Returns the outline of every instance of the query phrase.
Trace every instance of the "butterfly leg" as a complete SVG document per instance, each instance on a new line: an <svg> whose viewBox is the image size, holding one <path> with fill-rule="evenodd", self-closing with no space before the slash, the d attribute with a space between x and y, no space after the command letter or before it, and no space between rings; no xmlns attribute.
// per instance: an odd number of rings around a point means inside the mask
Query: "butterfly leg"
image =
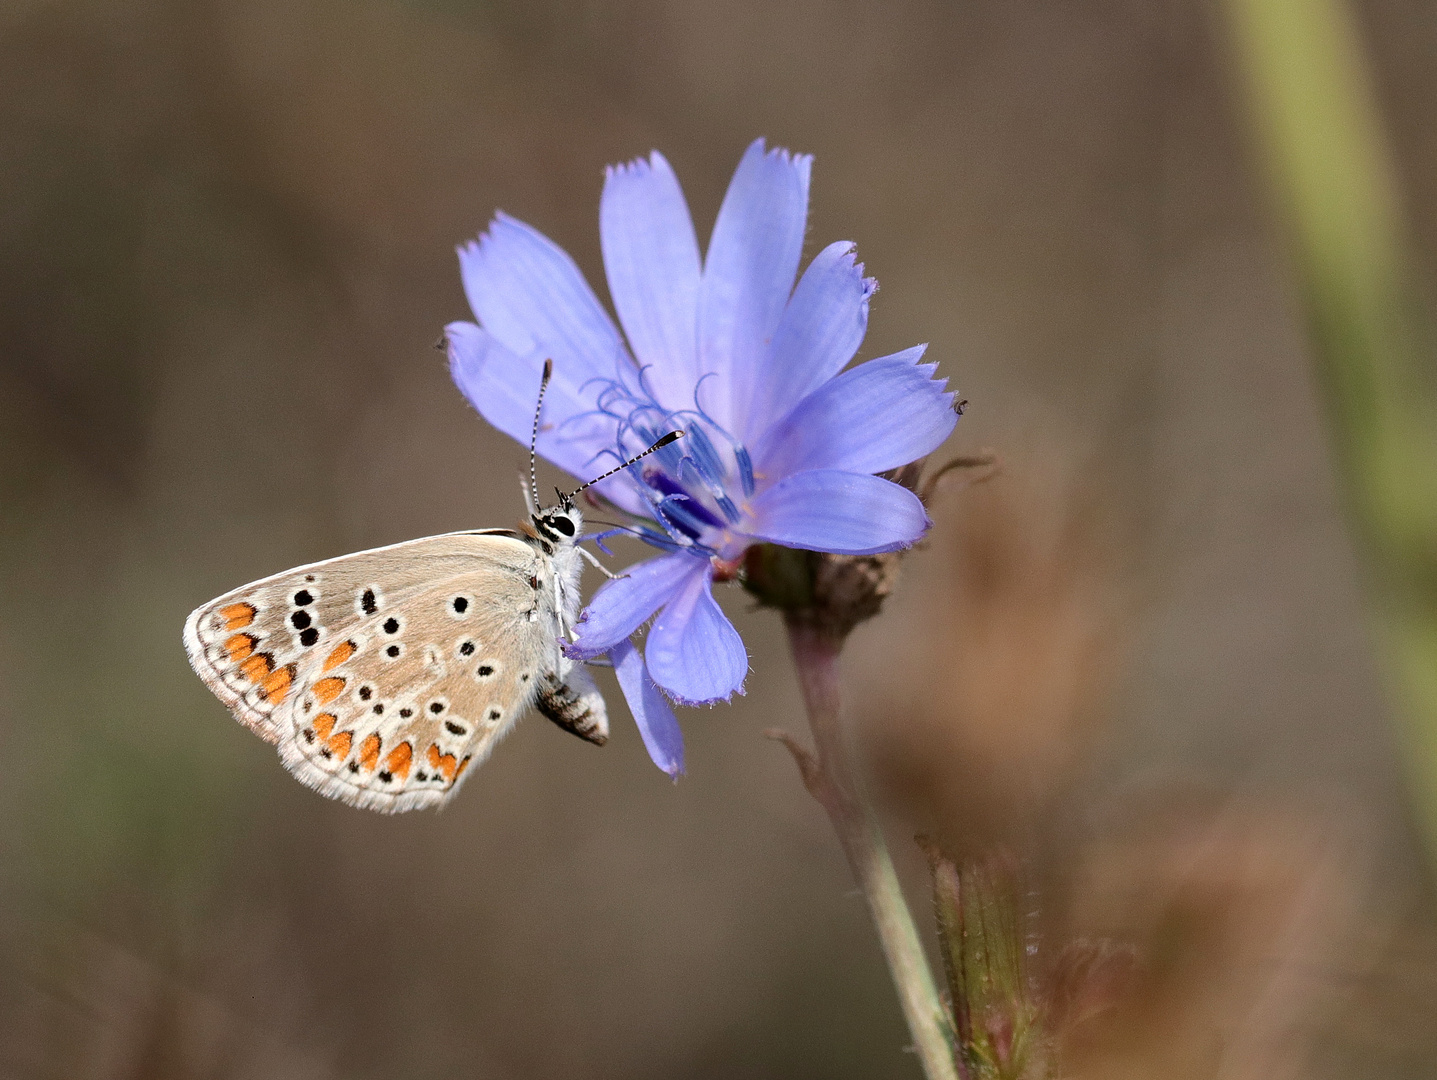
<svg viewBox="0 0 1437 1080"><path fill-rule="evenodd" d="M609 734L606 706L600 692L582 665L572 664L564 674L550 672L541 677L535 704L541 713L566 730L597 745L605 745Z"/></svg>
<svg viewBox="0 0 1437 1080"><path fill-rule="evenodd" d="M609 579L614 581L619 576L613 573L599 561L597 557L587 550L581 547L575 547L580 555Z"/></svg>

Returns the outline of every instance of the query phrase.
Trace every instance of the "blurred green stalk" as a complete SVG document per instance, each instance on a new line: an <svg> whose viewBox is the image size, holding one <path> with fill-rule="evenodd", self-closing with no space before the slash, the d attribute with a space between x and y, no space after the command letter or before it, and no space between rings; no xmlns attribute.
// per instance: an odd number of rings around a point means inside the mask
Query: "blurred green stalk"
<svg viewBox="0 0 1437 1080"><path fill-rule="evenodd" d="M1396 177L1353 12L1342 0L1224 0L1221 6L1235 49L1243 90L1275 205L1294 259L1350 505L1366 550L1382 662L1395 693L1413 802L1431 856L1437 860L1437 396L1428 319L1419 299Z"/></svg>

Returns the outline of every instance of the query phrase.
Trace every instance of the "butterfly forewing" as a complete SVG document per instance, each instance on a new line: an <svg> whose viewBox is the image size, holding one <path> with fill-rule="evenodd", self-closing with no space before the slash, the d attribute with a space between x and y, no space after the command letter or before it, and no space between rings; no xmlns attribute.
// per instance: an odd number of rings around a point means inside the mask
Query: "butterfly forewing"
<svg viewBox="0 0 1437 1080"><path fill-rule="evenodd" d="M362 807L394 812L434 805L451 795L468 769L478 764L526 709L540 683L561 666L551 566L530 543L512 533L449 533L301 567L231 592L196 610L185 626L185 642L193 667L240 721L279 746L280 758L297 777L322 793Z"/></svg>

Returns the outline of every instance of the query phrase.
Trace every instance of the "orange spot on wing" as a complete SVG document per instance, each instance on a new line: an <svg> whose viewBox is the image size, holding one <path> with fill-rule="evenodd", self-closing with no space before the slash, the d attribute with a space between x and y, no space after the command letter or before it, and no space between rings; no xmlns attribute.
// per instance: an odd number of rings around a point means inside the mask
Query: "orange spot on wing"
<svg viewBox="0 0 1437 1080"><path fill-rule="evenodd" d="M257 682L269 674L272 669L272 659L269 653L259 653L252 656L241 664L239 669L251 682Z"/></svg>
<svg viewBox="0 0 1437 1080"><path fill-rule="evenodd" d="M328 742L337 720L336 714L322 713L315 718L314 729L321 742Z"/></svg>
<svg viewBox="0 0 1437 1080"><path fill-rule="evenodd" d="M263 689L266 699L276 706L282 703L291 686L295 669L293 665L289 665L272 673L264 680Z"/></svg>
<svg viewBox="0 0 1437 1080"><path fill-rule="evenodd" d="M315 695L321 704L327 704L341 693L346 683L343 678L335 677L330 677L317 681L312 688Z"/></svg>
<svg viewBox="0 0 1437 1080"><path fill-rule="evenodd" d="M413 754L411 744L404 741L392 750L385 760L385 769L401 781L407 778L411 766Z"/></svg>
<svg viewBox="0 0 1437 1080"><path fill-rule="evenodd" d="M322 671L327 672L347 661L357 650L357 644L352 641L346 641L334 649L325 660Z"/></svg>
<svg viewBox="0 0 1437 1080"><path fill-rule="evenodd" d="M352 745L353 732L345 731L337 734L328 740L327 745L341 761L348 756Z"/></svg>
<svg viewBox="0 0 1437 1080"><path fill-rule="evenodd" d="M373 771L377 766L381 743L380 737L376 734L371 734L364 739L361 745L359 755L359 764L368 771Z"/></svg>
<svg viewBox="0 0 1437 1080"><path fill-rule="evenodd" d="M467 755L459 762L456 774L456 778L463 773L471 761L471 755Z"/></svg>
<svg viewBox="0 0 1437 1080"><path fill-rule="evenodd" d="M246 603L236 603L221 609L218 614L226 620L226 630L233 630L241 629L249 625L257 614L257 610L253 605Z"/></svg>
<svg viewBox="0 0 1437 1080"><path fill-rule="evenodd" d="M235 634L224 643L231 662L237 662L243 660L252 653L257 641L254 636L247 634Z"/></svg>
<svg viewBox="0 0 1437 1080"><path fill-rule="evenodd" d="M441 754L437 744L431 744L427 752L427 760L432 768L443 775L446 782L452 782L457 774L457 758L452 754Z"/></svg>

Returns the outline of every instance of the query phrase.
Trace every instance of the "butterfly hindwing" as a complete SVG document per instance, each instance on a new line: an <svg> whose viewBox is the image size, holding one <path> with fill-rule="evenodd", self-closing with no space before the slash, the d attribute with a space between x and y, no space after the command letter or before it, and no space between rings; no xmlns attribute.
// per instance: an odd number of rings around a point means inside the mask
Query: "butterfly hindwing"
<svg viewBox="0 0 1437 1080"><path fill-rule="evenodd" d="M571 667L559 652L554 567L529 540L498 531L430 537L301 567L228 593L195 611L186 624L185 641L194 668L240 721L279 746L280 758L297 777L322 793L362 807L394 812L438 804L453 792L466 770L481 762L533 700L541 685L550 686Z"/></svg>
<svg viewBox="0 0 1437 1080"><path fill-rule="evenodd" d="M557 629L546 595L542 564L528 551L515 551L524 561L506 562L501 573L489 570L433 581L406 595L379 599L376 612L342 634L317 668L309 669L284 713L292 728L281 740L281 756L299 778L322 792L361 806L396 811L436 804L452 793L466 770L482 761L528 706L545 674L558 664Z"/></svg>

